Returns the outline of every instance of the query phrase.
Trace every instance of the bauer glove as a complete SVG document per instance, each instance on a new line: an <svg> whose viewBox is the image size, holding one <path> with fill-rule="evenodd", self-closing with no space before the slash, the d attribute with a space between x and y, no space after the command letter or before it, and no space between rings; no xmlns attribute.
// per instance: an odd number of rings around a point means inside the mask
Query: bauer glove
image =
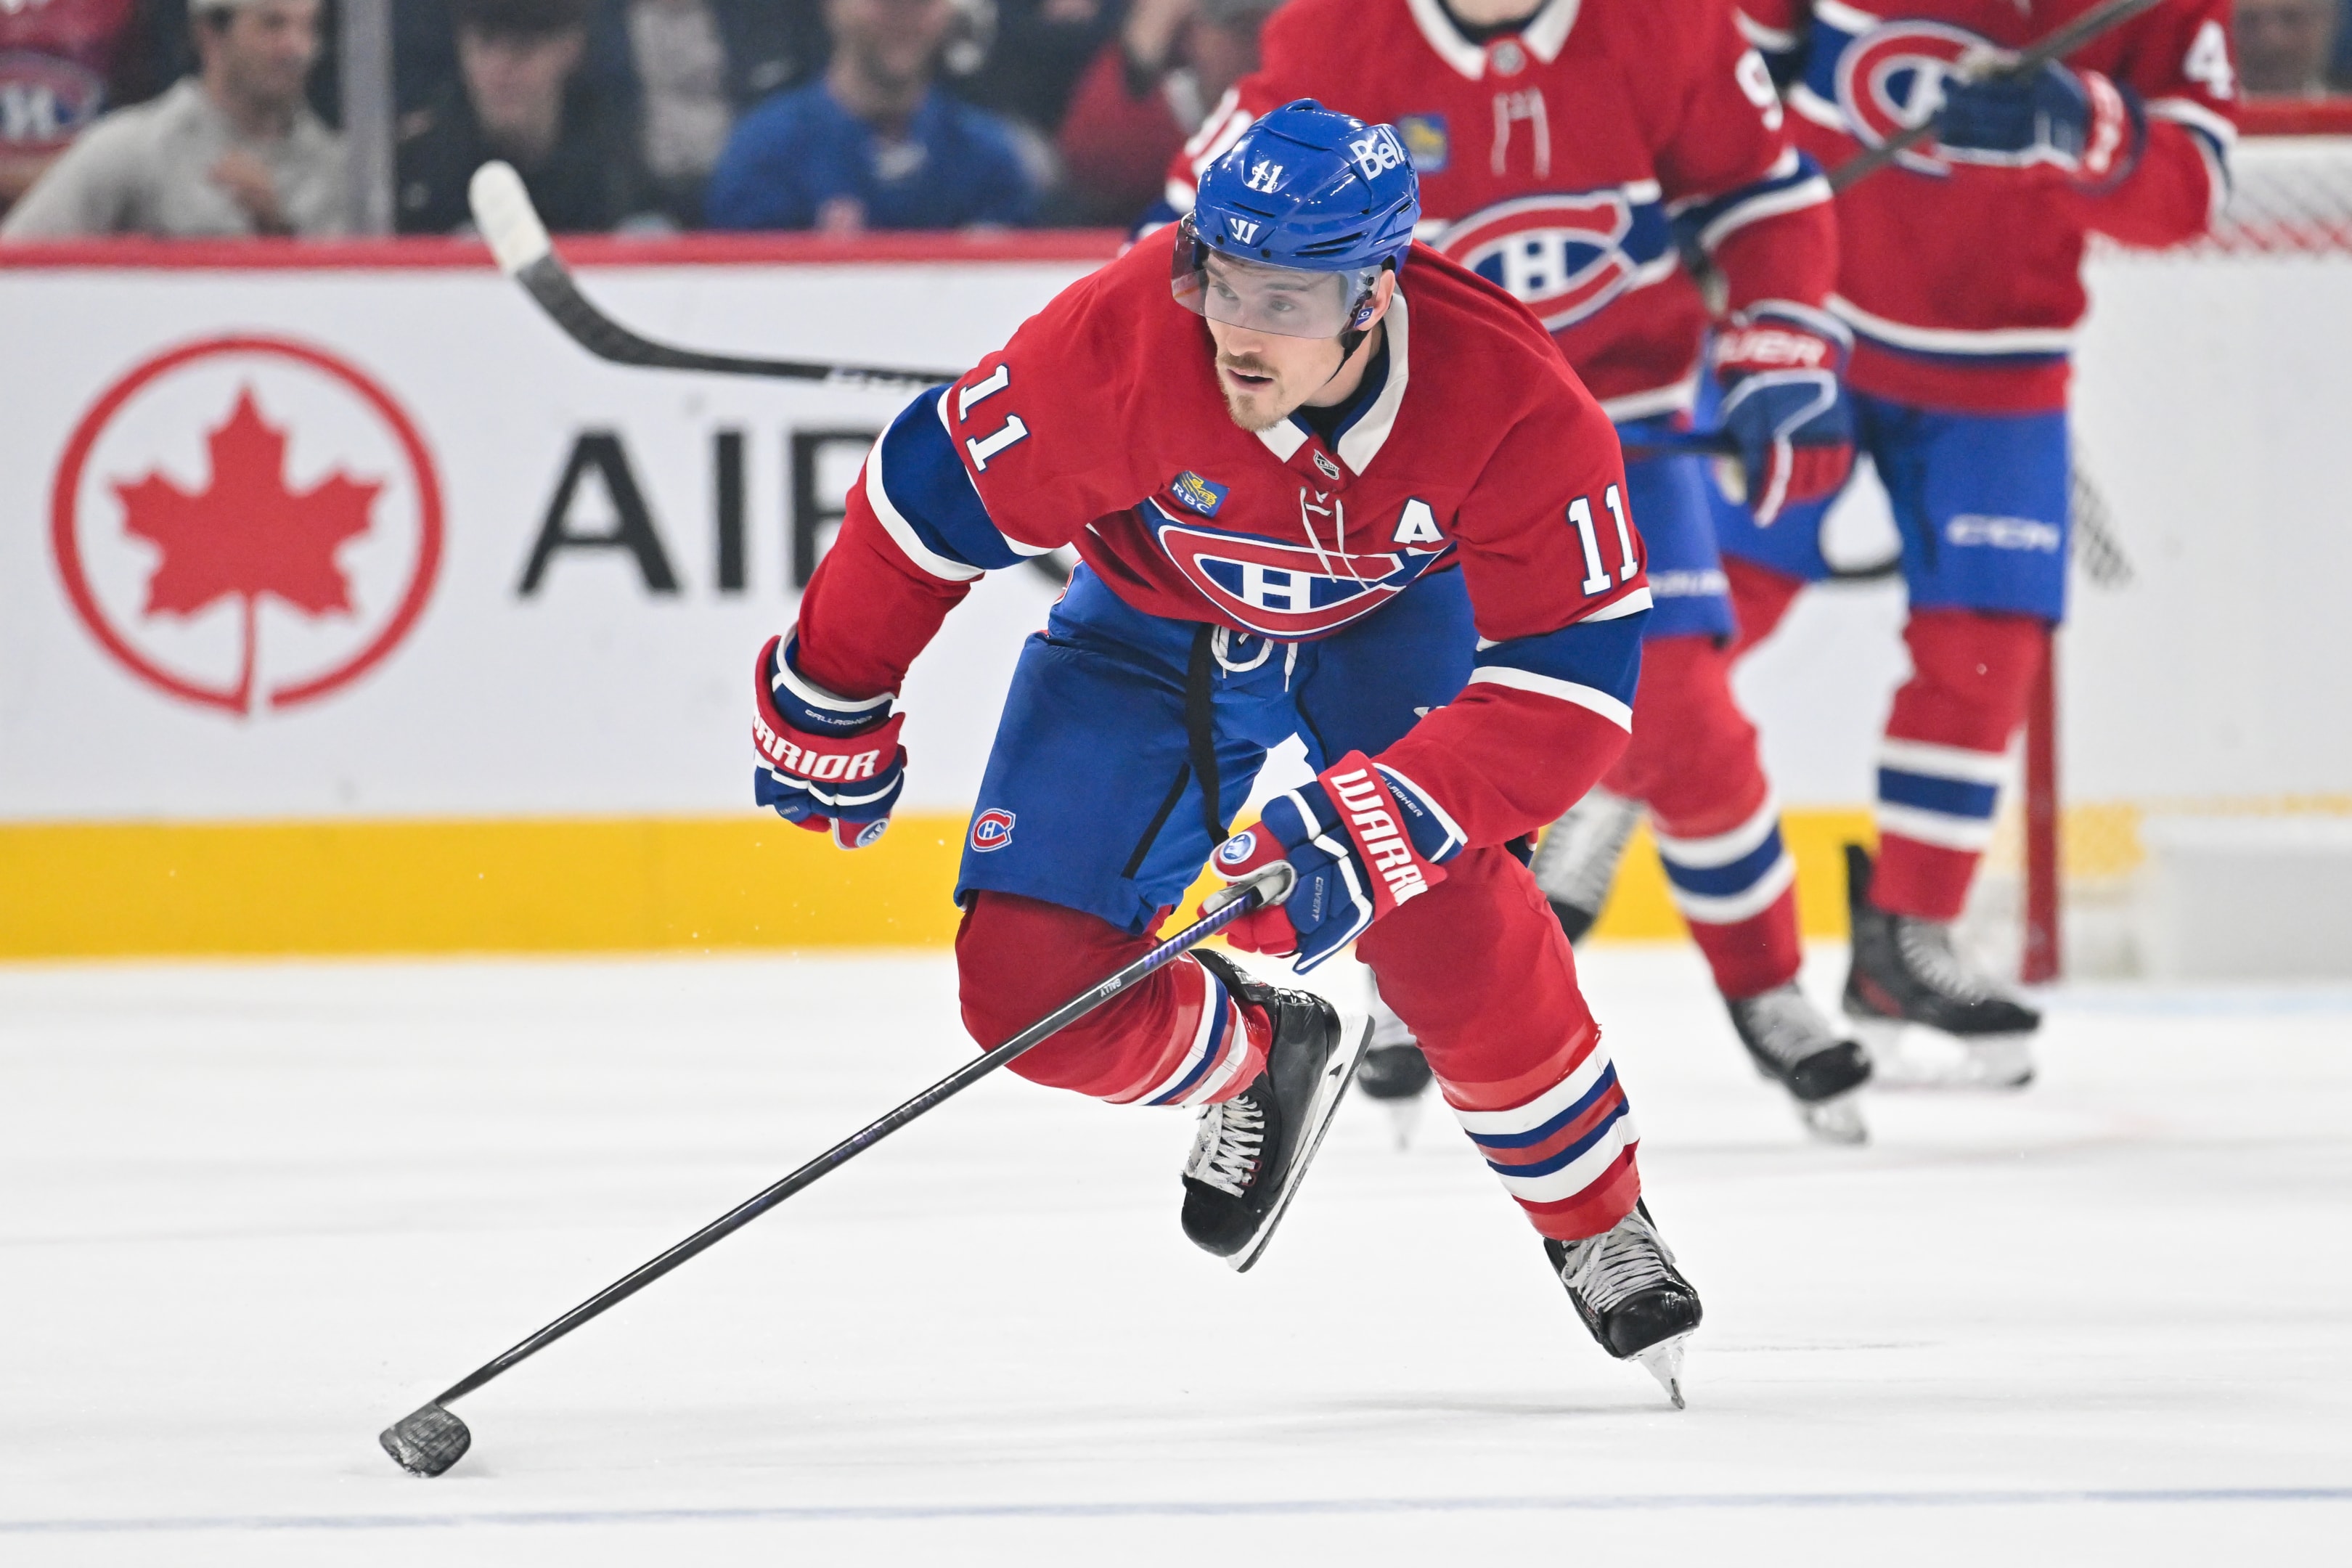
<svg viewBox="0 0 2352 1568"><path fill-rule="evenodd" d="M1992 75L1974 82L1947 77L1936 134L1940 152L1954 162L2007 167L2049 166L2060 170L2077 184L2098 190L2127 176L2140 157L2147 136L2146 112L2136 92L2097 71L2076 71L2053 61L2025 76Z"/></svg>
<svg viewBox="0 0 2352 1568"><path fill-rule="evenodd" d="M1719 424L1738 445L1747 501L1759 526L1769 526L1788 505L1828 497L1843 484L1852 466L1853 451L1851 412L1839 395L1839 383L1851 339L1843 324L1816 309L1774 300L1735 314L1715 341L1711 360L1724 390Z"/></svg>
<svg viewBox="0 0 2352 1568"><path fill-rule="evenodd" d="M1243 879L1276 859L1287 859L1297 879L1285 903L1242 916L1225 930L1229 942L1244 951L1278 955L1297 954L1295 968L1303 973L1323 962L1382 916L1444 879L1443 864L1465 847L1462 831L1433 802L1400 775L1352 752L1309 784L1268 801L1258 825L1227 838L1211 858L1211 868L1228 883Z"/></svg>
<svg viewBox="0 0 2352 1568"><path fill-rule="evenodd" d="M880 837L903 788L906 753L898 738L904 715L893 716L888 694L863 700L840 698L804 679L793 666L794 643L772 637L761 652L755 673L754 744L761 759L754 776L755 801L805 829L829 833L842 849L864 848Z"/></svg>

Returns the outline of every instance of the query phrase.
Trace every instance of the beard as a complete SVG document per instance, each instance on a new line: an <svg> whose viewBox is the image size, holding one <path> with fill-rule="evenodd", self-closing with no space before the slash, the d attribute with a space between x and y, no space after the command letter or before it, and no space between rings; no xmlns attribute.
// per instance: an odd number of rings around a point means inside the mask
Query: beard
<svg viewBox="0 0 2352 1568"><path fill-rule="evenodd" d="M1270 428L1286 417L1291 410L1280 402L1281 383L1270 367L1254 360L1220 358L1217 362L1220 370L1268 376L1270 382L1244 399L1220 375L1219 386L1233 422L1243 430L1254 433Z"/></svg>

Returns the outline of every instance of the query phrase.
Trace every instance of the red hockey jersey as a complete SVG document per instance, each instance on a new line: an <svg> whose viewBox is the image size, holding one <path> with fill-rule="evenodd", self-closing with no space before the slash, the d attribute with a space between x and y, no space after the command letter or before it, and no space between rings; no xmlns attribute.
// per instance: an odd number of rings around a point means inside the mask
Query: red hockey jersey
<svg viewBox="0 0 2352 1568"><path fill-rule="evenodd" d="M0 0L0 153L47 153L62 149L105 109L109 79L133 23L134 0Z"/></svg>
<svg viewBox="0 0 2352 1568"><path fill-rule="evenodd" d="M2139 93L2148 116L2147 143L2136 168L2112 189L2086 194L2052 169L2017 170L1960 164L1937 156L1932 143L1844 191L1836 200L1842 256L1833 309L1856 333L1850 378L1860 390L1914 405L1979 412L2023 412L2063 405L2072 336L2087 303L2079 271L2087 237L2096 232L2138 247L2177 244L2203 232L2225 198L2237 93L2228 26L2230 0L2167 0L2084 46L2066 63L2103 73ZM2021 49L2091 8L2095 0L1889 0L1869 10L1836 0L1740 0L1750 37L1795 72L1786 94L1799 142L1830 167L1885 139L1937 101L1930 78L1975 48Z"/></svg>
<svg viewBox="0 0 2352 1568"><path fill-rule="evenodd" d="M1292 642L1321 637L1371 615L1431 570L1462 570L1482 642L1468 690L1427 717L1382 758L1433 794L1476 843L1498 843L1530 830L1570 803L1623 745L1648 591L1613 429L1530 315L1507 297L1421 246L1410 257L1385 325L1385 378L1328 443L1296 419L1254 434L1230 421L1215 376L1208 324L1171 298L1172 232L1163 231L1066 290L954 385L919 395L876 443L849 500L844 525L801 604L797 660L803 677L853 700L897 690L909 664L980 573L1071 542L1108 587L1140 611Z"/></svg>
<svg viewBox="0 0 2352 1568"><path fill-rule="evenodd" d="M1264 112L1302 96L1399 131L1421 177L1424 239L1528 303L1614 419L1636 418L1688 407L1707 310L1676 249L1676 229L1706 248L1727 279L1733 310L1769 299L1821 308L1836 266L1826 184L1790 146L1766 66L1741 37L1727 0L1549 0L1513 31L1472 43L1436 0L1292 0L1265 26L1261 68L1239 85L1171 166L1168 201L1180 213L1191 210L1194 180Z"/></svg>

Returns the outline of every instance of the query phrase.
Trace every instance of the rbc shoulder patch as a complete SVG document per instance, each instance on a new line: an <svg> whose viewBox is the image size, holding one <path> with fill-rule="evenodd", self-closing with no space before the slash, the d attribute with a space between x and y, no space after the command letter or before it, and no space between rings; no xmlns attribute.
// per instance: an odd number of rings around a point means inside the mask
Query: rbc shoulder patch
<svg viewBox="0 0 2352 1568"><path fill-rule="evenodd" d="M1186 470L1171 482L1171 493L1180 503L1203 516L1214 517L1229 493L1229 488L1206 479L1192 471Z"/></svg>
<svg viewBox="0 0 2352 1568"><path fill-rule="evenodd" d="M1001 808L989 808L979 813L973 820L969 836L970 847L975 853L988 853L1003 848L1009 843L1015 823L1015 814Z"/></svg>
<svg viewBox="0 0 2352 1568"><path fill-rule="evenodd" d="M1424 174L1441 173L1446 168L1450 154L1450 140L1446 118L1444 114L1402 116L1397 123L1397 129L1416 172Z"/></svg>

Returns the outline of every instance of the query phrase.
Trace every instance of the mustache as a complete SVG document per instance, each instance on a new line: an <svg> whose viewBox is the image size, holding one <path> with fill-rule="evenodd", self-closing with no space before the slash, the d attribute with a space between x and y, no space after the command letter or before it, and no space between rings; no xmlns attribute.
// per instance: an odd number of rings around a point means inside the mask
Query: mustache
<svg viewBox="0 0 2352 1568"><path fill-rule="evenodd" d="M1220 354L1216 362L1219 368L1233 373L1279 379L1274 367L1263 361L1251 357L1235 357Z"/></svg>

